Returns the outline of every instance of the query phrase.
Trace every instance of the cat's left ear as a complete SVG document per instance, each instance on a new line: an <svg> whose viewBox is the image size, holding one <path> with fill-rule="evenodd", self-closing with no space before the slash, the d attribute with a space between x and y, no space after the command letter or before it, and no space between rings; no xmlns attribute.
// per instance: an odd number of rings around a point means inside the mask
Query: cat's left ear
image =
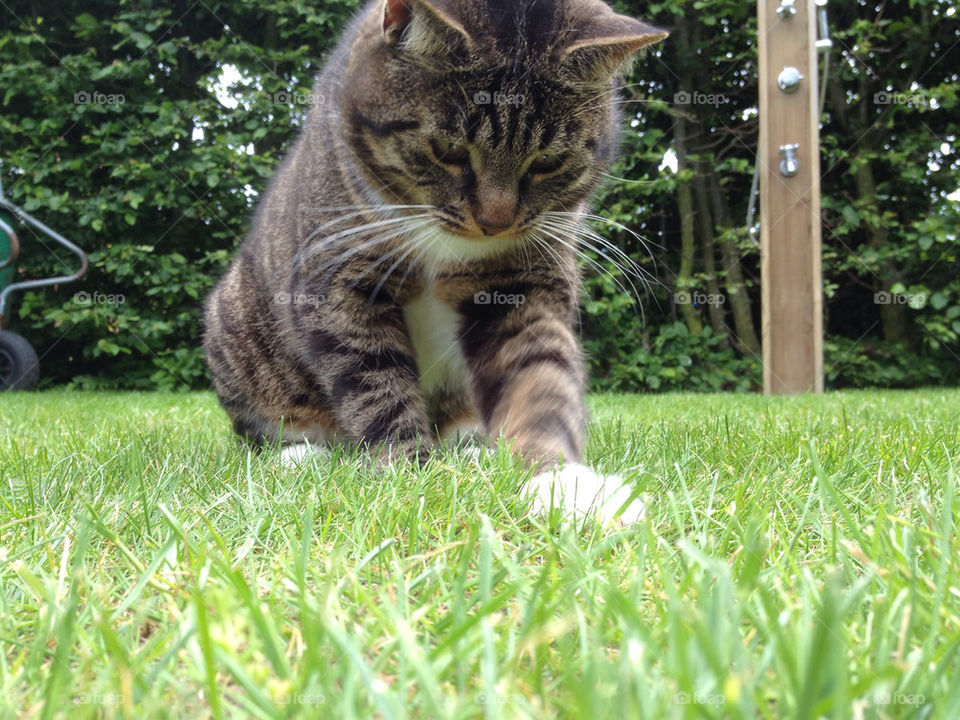
<svg viewBox="0 0 960 720"><path fill-rule="evenodd" d="M603 3L589 3L593 10L588 16L579 18L560 53L560 61L574 74L585 79L603 80L626 71L635 53L668 37L669 33L627 16L616 13Z"/></svg>
<svg viewBox="0 0 960 720"><path fill-rule="evenodd" d="M383 36L386 43L420 55L436 55L469 53L472 49L473 43L468 33L451 10L449 0L384 0L383 15Z"/></svg>

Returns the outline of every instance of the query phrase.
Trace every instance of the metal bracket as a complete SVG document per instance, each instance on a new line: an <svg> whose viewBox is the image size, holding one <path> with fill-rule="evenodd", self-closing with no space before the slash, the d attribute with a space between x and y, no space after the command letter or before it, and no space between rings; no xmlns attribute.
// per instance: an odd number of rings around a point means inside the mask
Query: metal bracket
<svg viewBox="0 0 960 720"><path fill-rule="evenodd" d="M792 177L798 174L800 169L800 164L796 154L799 148L799 144L787 144L779 147L780 154L785 157L780 164L780 171L783 176L788 177Z"/></svg>
<svg viewBox="0 0 960 720"><path fill-rule="evenodd" d="M796 67L790 66L785 66L778 77L777 83L779 88L784 92L790 94L797 91L804 76Z"/></svg>
<svg viewBox="0 0 960 720"><path fill-rule="evenodd" d="M795 6L795 0L782 0L776 11L781 20L790 20L797 14L797 10Z"/></svg>

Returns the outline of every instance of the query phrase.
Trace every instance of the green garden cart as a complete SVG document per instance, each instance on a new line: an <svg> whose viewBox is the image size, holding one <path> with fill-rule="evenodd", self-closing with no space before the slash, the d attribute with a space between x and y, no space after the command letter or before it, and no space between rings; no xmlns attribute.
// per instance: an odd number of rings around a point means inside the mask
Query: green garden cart
<svg viewBox="0 0 960 720"><path fill-rule="evenodd" d="M38 356L29 342L20 335L6 329L9 319L10 298L13 293L30 289L74 282L83 277L87 271L88 261L86 254L78 247L27 213L3 196L2 182L0 184L0 391L11 390L26 390L34 388L39 380L40 370ZM15 228L19 225L32 227L76 255L80 261L80 269L72 275L16 282L16 264L19 256L20 244Z"/></svg>

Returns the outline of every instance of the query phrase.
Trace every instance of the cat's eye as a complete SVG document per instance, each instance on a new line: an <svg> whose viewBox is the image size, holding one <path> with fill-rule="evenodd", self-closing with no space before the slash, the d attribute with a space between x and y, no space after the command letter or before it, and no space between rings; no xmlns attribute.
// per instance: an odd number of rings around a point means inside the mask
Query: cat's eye
<svg viewBox="0 0 960 720"><path fill-rule="evenodd" d="M558 153L543 152L535 155L528 169L528 173L537 176L550 175L560 170L565 165L566 157Z"/></svg>
<svg viewBox="0 0 960 720"><path fill-rule="evenodd" d="M471 160L469 151L465 146L456 144L451 141L444 139L433 139L430 144L432 152L436 160L443 164L464 168L469 166Z"/></svg>

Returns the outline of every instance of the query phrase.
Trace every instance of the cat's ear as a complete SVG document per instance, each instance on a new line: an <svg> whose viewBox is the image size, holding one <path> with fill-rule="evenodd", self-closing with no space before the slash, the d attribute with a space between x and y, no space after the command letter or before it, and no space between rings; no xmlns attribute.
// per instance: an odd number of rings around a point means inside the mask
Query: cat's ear
<svg viewBox="0 0 960 720"><path fill-rule="evenodd" d="M473 45L472 40L445 0L384 0L383 21L383 38L388 44L416 54L428 56L469 53Z"/></svg>
<svg viewBox="0 0 960 720"><path fill-rule="evenodd" d="M570 24L573 28L560 52L560 61L575 75L585 79L602 80L627 71L634 54L640 50L665 39L669 33L628 16L617 14L603 2L584 2L579 17Z"/></svg>

